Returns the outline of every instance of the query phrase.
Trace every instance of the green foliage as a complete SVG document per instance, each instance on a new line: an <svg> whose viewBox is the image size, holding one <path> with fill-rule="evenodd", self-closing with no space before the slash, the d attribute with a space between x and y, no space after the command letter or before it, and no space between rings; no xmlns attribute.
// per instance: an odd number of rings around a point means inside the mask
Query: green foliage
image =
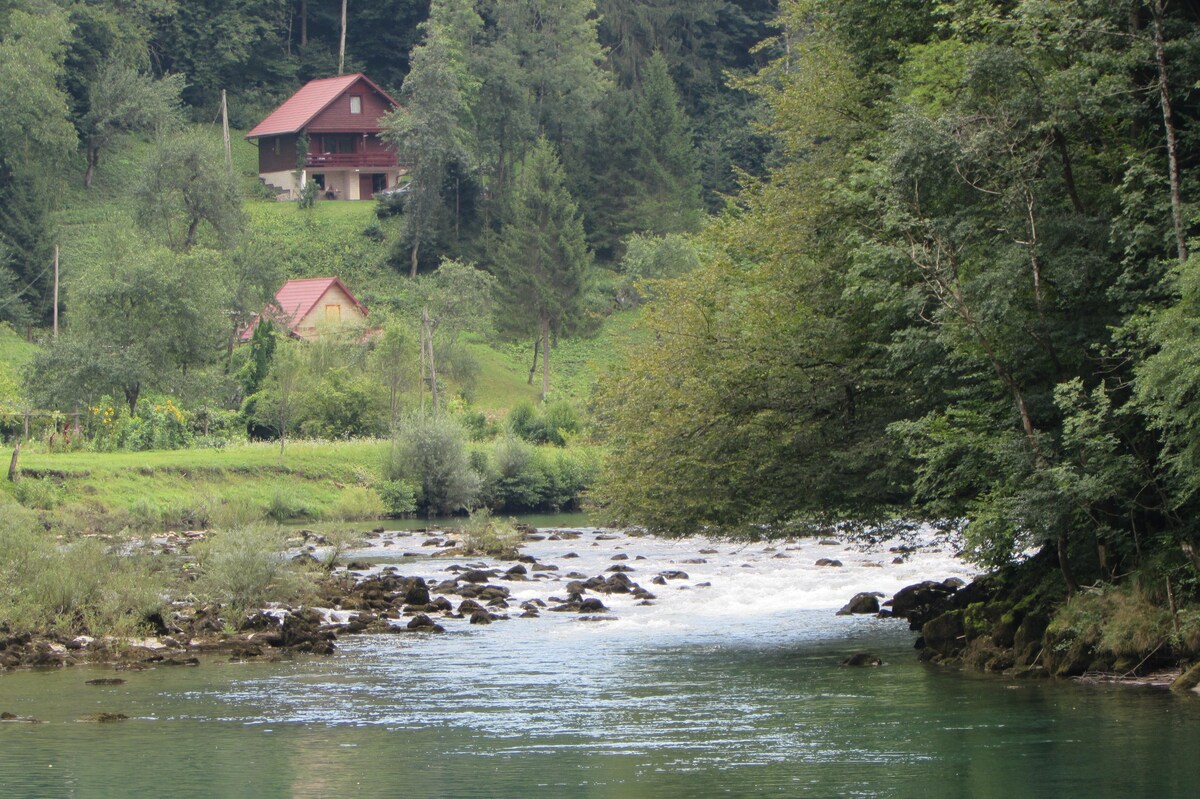
<svg viewBox="0 0 1200 799"><path fill-rule="evenodd" d="M539 141L523 164L505 213L496 249L493 269L497 279L497 293L503 315L501 328L515 336L536 335L542 341L543 367L543 397L549 392L551 336L563 335L577 325L591 275L592 257L587 248L581 218L566 186L563 170L552 145L544 138Z"/></svg>
<svg viewBox="0 0 1200 799"><path fill-rule="evenodd" d="M303 388L296 413L296 420L300 431L304 436L328 439L380 435L384 428L374 388L363 376L355 374L344 368L332 368L316 382Z"/></svg>
<svg viewBox="0 0 1200 799"><path fill-rule="evenodd" d="M64 634L127 635L142 631L148 616L162 608L165 579L148 558L112 553L94 539L61 545L45 532L33 514L16 505L7 504L0 507L0 614L13 632L56 630Z"/></svg>
<svg viewBox="0 0 1200 799"><path fill-rule="evenodd" d="M271 494L265 510L266 517L277 522L286 522L309 518L315 518L317 514L312 506L305 497L305 492L300 488L289 486L277 486Z"/></svg>
<svg viewBox="0 0 1200 799"><path fill-rule="evenodd" d="M498 558L515 558L519 551L521 534L510 521L506 522L494 518L488 510L476 510L471 513L469 519L460 529L461 547L465 553Z"/></svg>
<svg viewBox="0 0 1200 799"><path fill-rule="evenodd" d="M397 517L414 512L417 508L415 491L411 484L402 480L380 480L375 483L374 488L383 504L384 508L389 515Z"/></svg>
<svg viewBox="0 0 1200 799"><path fill-rule="evenodd" d="M60 505L63 500L61 487L51 479L43 477L36 479L22 479L17 481L13 487L13 497L23 506L33 509L50 510Z"/></svg>
<svg viewBox="0 0 1200 799"><path fill-rule="evenodd" d="M303 598L311 589L312 577L293 564L284 550L285 538L282 529L265 525L252 525L215 532L191 549L199 565L199 576L195 583L195 594L203 600L216 602L229 606L238 612L247 612L263 606L269 601L290 602Z"/></svg>
<svg viewBox="0 0 1200 799"><path fill-rule="evenodd" d="M225 295L224 262L215 252L199 249L182 255L126 236L111 242L106 260L92 265L74 288L70 329L35 356L29 371L29 396L42 407L72 411L105 393L123 396L132 415L143 390L164 390L187 369L193 369L213 359L225 339L227 322L221 303Z"/></svg>
<svg viewBox="0 0 1200 799"><path fill-rule="evenodd" d="M213 248L225 248L241 229L244 219L231 175L225 165L219 132L211 128L193 127L177 132L161 132L144 170L142 181L136 189L138 219L149 235L159 238L175 251L187 251L197 244L203 228L212 234L206 239Z"/></svg>
<svg viewBox="0 0 1200 799"><path fill-rule="evenodd" d="M403 480L417 487L417 508L427 515L445 515L472 509L478 504L481 487L481 477L471 466L466 444L466 433L456 421L444 415L418 415L409 418L396 433L382 467L382 478L389 481Z"/></svg>

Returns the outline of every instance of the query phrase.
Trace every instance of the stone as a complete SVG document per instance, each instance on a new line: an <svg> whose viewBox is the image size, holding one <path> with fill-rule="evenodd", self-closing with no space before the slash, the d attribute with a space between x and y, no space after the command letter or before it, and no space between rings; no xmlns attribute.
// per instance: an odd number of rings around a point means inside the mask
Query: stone
<svg viewBox="0 0 1200 799"><path fill-rule="evenodd" d="M815 563L816 566L821 567L840 567L844 565L840 560L827 558L820 558Z"/></svg>
<svg viewBox="0 0 1200 799"><path fill-rule="evenodd" d="M407 625L407 630L417 631L444 632L444 627L435 623L427 614L418 614L411 619Z"/></svg>
<svg viewBox="0 0 1200 799"><path fill-rule="evenodd" d="M870 614L874 614L880 612L879 597L882 595L875 592L860 592L853 597L848 603L837 612L837 615Z"/></svg>
<svg viewBox="0 0 1200 799"><path fill-rule="evenodd" d="M667 570L660 573L660 576L664 578L664 580L684 580L689 579L689 575L685 572L680 570Z"/></svg>
<svg viewBox="0 0 1200 799"><path fill-rule="evenodd" d="M851 655L841 661L841 666L856 667L877 667L883 665L882 659L878 656L870 653L863 652L859 652Z"/></svg>
<svg viewBox="0 0 1200 799"><path fill-rule="evenodd" d="M479 611L472 614L470 618L470 623L473 625L485 625L490 624L493 616L485 611Z"/></svg>
<svg viewBox="0 0 1200 799"><path fill-rule="evenodd" d="M578 612L583 613L589 613L604 612L608 610L606 606L597 598L593 597L583 599L579 606Z"/></svg>

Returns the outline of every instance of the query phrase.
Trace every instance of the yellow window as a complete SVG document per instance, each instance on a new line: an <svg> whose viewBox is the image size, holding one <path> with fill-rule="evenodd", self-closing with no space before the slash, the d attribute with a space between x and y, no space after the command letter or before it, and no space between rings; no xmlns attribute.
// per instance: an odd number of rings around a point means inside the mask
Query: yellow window
<svg viewBox="0 0 1200 799"><path fill-rule="evenodd" d="M325 320L328 322L338 322L341 318L341 304L330 304L325 306Z"/></svg>

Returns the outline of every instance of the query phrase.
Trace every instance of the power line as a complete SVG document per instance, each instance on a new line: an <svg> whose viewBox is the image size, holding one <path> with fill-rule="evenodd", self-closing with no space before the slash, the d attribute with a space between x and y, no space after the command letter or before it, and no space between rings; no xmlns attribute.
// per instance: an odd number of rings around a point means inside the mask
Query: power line
<svg viewBox="0 0 1200 799"><path fill-rule="evenodd" d="M21 298L21 296L31 288L54 267L53 260L40 274L31 281L22 289L13 295L7 300L0 304L0 309L4 308Z"/></svg>

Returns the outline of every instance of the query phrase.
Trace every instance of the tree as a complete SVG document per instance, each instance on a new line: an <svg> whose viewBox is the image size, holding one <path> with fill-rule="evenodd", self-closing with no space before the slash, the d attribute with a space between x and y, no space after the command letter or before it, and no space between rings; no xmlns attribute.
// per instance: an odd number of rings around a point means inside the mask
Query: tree
<svg viewBox="0 0 1200 799"><path fill-rule="evenodd" d="M67 284L71 310L65 332L34 358L29 376L30 392L41 407L67 410L107 393L124 396L132 415L142 394L147 389L168 390L186 371L212 362L221 350L226 332L226 291L220 254L199 248L185 255L129 237L112 242L109 260L92 265Z"/></svg>
<svg viewBox="0 0 1200 799"><path fill-rule="evenodd" d="M79 136L84 146L87 165L84 177L84 188L91 188L95 170L101 155L120 134L128 133L151 132L172 127L177 120L181 91L184 85L182 76L170 75L157 79L136 69L115 61L108 61L88 87L88 110L78 121Z"/></svg>
<svg viewBox="0 0 1200 799"><path fill-rule="evenodd" d="M482 28L482 22L469 4L459 0L444 0L433 5L430 19L424 27L426 39L411 53L412 68L404 84L405 102L386 119L384 137L394 145L402 162L409 163L411 180L404 202L404 236L409 246L410 276L416 277L422 244L431 238L446 210L442 189L451 162L470 162L472 121L471 104L478 92L478 84L468 71L470 65L466 61L471 43Z"/></svg>
<svg viewBox="0 0 1200 799"><path fill-rule="evenodd" d="M581 219L565 184L565 176L552 144L542 137L522 164L503 218L493 268L497 281L498 294L509 332L527 335L533 333L539 338L543 361L542 397L549 396L551 367L551 339L570 329L582 312L584 296L590 279L593 258L587 247Z"/></svg>
<svg viewBox="0 0 1200 799"><path fill-rule="evenodd" d="M408 327L394 319L388 321L384 326L382 335L377 339L370 358L371 367L387 389L390 430L394 432L398 427L401 417L403 394L418 383L418 345Z"/></svg>
<svg viewBox="0 0 1200 799"><path fill-rule="evenodd" d="M13 287L0 298L2 317L22 323L46 318L50 309L50 266L53 237L50 200L53 194L53 176L74 150L78 141L69 120L69 99L60 86L65 77L64 60L71 29L65 12L49 6L43 14L14 9L5 14L0 31L0 106L6 110L0 117L0 184L5 187L6 198L0 205L0 251L6 256L0 263L1 282Z"/></svg>
<svg viewBox="0 0 1200 799"><path fill-rule="evenodd" d="M483 330L490 318L494 278L486 272L461 262L445 260L433 274L422 279L417 291L421 306L420 340L422 372L422 382L429 385L434 414L439 410L438 375L439 349L443 356L456 345L459 334L468 330Z"/></svg>
<svg viewBox="0 0 1200 799"><path fill-rule="evenodd" d="M212 230L220 247L229 245L242 224L241 204L224 163L220 140L207 129L199 127L160 136L144 170L142 180L136 190L137 214L140 222L149 232L161 236L172 249L186 252L197 243L202 223Z"/></svg>

